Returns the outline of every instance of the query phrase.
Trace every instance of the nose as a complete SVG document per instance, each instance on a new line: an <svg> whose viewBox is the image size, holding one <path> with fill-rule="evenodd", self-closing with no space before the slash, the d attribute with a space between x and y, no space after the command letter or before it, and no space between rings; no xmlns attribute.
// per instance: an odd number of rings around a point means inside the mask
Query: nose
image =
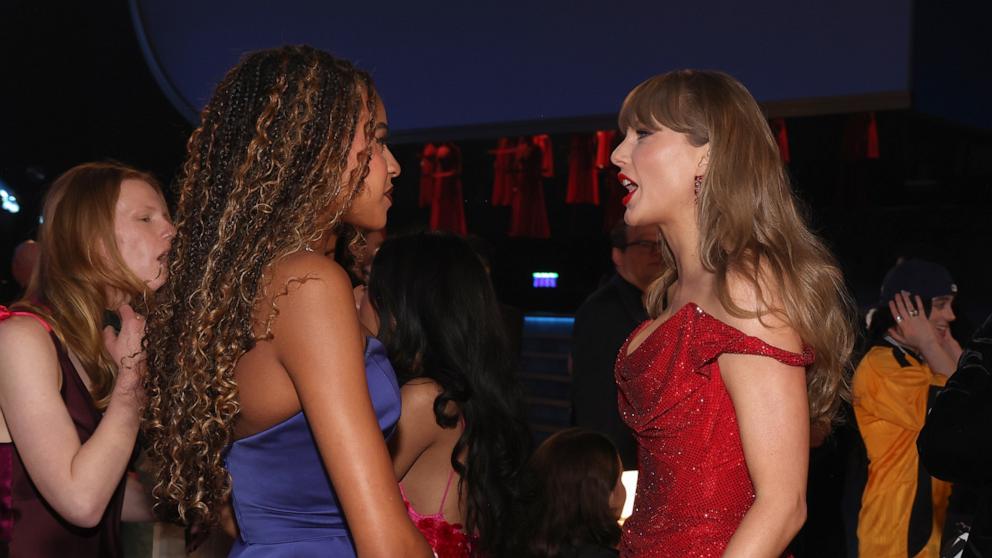
<svg viewBox="0 0 992 558"><path fill-rule="evenodd" d="M618 167L622 167L629 162L629 150L626 135L624 139L613 151L610 158L612 164Z"/></svg>
<svg viewBox="0 0 992 558"><path fill-rule="evenodd" d="M395 158L387 146L385 150L386 162L386 166L387 174L392 178L398 177L401 173L401 166Z"/></svg>
<svg viewBox="0 0 992 558"><path fill-rule="evenodd" d="M163 237L171 241L175 237L176 233L176 229L173 223L169 219L166 223L165 229L163 233Z"/></svg>
<svg viewBox="0 0 992 558"><path fill-rule="evenodd" d="M948 323L956 320L956 315L951 305L952 304L948 304L946 308L947 319Z"/></svg>

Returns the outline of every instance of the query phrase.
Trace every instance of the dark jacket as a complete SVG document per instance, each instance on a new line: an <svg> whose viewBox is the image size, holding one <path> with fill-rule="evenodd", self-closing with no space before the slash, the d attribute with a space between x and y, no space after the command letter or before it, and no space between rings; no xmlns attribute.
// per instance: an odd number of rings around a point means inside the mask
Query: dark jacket
<svg viewBox="0 0 992 558"><path fill-rule="evenodd" d="M618 351L632 331L648 318L639 289L616 274L585 301L576 314L573 331L572 368L572 388L573 422L577 426L593 429L607 435L617 447L626 469L636 469L636 443L631 432L619 416L614 369Z"/></svg>
<svg viewBox="0 0 992 558"><path fill-rule="evenodd" d="M956 371L938 395L917 441L921 459L932 475L941 479L976 487L979 493L977 505L964 558L992 557L992 316L990 316L965 348Z"/></svg>

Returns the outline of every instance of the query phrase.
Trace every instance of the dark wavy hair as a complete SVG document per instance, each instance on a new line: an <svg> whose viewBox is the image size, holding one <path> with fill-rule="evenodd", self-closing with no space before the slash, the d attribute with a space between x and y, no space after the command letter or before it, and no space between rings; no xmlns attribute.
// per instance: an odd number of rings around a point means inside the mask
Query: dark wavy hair
<svg viewBox="0 0 992 558"><path fill-rule="evenodd" d="M594 431L572 427L554 434L540 445L528 462L518 518L517 540L513 555L537 558L553 558L559 556L563 549L575 549L585 544L612 548L618 544L621 533L617 520L610 508L610 496L622 472L617 450L608 437Z"/></svg>
<svg viewBox="0 0 992 558"><path fill-rule="evenodd" d="M218 512L230 490L230 479L221 455L232 440L233 421L240 410L234 372L238 359L261 339L271 337L271 325L278 313L275 301L289 286L278 286L266 321L254 323L254 309L267 286L264 273L279 259L305 249L328 231L341 226L341 218L361 189L372 153L374 117L361 129L362 114L375 115L376 96L370 77L347 62L307 46L289 46L247 54L224 78L201 114L201 123L187 143L188 154L178 183L177 232L170 256L170 281L159 291L158 305L149 318L146 346L149 372L145 385L149 400L143 423L154 476L153 490L158 512L203 533L218 522ZM369 147L359 154L359 165L346 173L352 142L363 133ZM265 333L256 338L255 326Z"/></svg>
<svg viewBox="0 0 992 558"><path fill-rule="evenodd" d="M380 337L402 384L415 378L430 378L442 388L433 405L437 425L451 429L464 416L465 427L451 454L451 465L460 474L459 493L466 499L465 530L478 536L477 554L500 557L518 476L531 446L523 409L521 392L494 290L481 261L463 239L447 234L425 233L385 240L375 257L369 281L369 296L380 320ZM446 411L449 402L456 403L459 410L449 415Z"/></svg>

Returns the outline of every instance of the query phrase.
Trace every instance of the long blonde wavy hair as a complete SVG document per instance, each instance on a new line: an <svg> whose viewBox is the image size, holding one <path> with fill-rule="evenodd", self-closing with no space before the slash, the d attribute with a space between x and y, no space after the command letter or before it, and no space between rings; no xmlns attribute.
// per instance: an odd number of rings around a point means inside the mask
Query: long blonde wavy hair
<svg viewBox="0 0 992 558"><path fill-rule="evenodd" d="M620 129L656 128L659 124L685 135L692 146L710 145L708 165L696 203L699 232L699 253L704 268L716 275L717 295L722 306L733 316L744 318L762 317L735 304L728 290L728 274L745 277L758 295L759 307L781 316L816 353L815 362L806 370L811 423L822 428L837 419L841 400L848 397L850 358L855 341L854 306L837 263L822 241L809 229L795 199L775 141L761 109L743 85L729 75L716 71L678 70L650 78L633 89L624 101L619 118ZM661 237L662 253L667 264L666 271L651 287L645 299L650 316L657 317L663 311L668 290L678 278L673 252Z"/></svg>
<svg viewBox="0 0 992 558"><path fill-rule="evenodd" d="M214 524L230 490L230 478L223 461L223 451L232 441L233 423L240 409L234 371L239 359L260 340L255 334L254 311L266 288L266 271L281 258L306 249L329 231L343 227L341 219L361 190L372 154L375 118L362 125L362 114L374 115L377 101L370 77L349 63L304 45L253 52L226 74L201 114L201 123L187 143L187 157L179 182L179 199L175 218L176 234L170 254L169 281L159 292L156 309L149 318L146 349L149 372L145 386L149 400L143 425L154 476L153 490L158 511L205 533ZM359 154L359 165L346 173L352 142L363 133L368 147ZM274 299L264 329L267 333L277 312ZM275 285L276 293L286 293L287 285Z"/></svg>
<svg viewBox="0 0 992 558"><path fill-rule="evenodd" d="M116 379L117 369L103 343L104 313L111 304L110 293L123 294L140 313L146 312L147 287L126 265L117 247L114 231L115 208L122 182L128 179L142 179L162 194L159 184L151 175L117 163L94 162L79 165L67 171L52 184L46 196L39 239L40 258L25 295L14 307L41 315L50 325L58 338L79 360L91 382L91 395L98 409L106 409Z"/></svg>

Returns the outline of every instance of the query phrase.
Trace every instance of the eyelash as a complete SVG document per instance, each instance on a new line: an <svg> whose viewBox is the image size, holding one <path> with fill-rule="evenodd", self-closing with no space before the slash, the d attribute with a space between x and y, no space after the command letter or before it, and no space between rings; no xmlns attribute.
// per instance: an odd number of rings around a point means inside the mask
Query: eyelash
<svg viewBox="0 0 992 558"><path fill-rule="evenodd" d="M654 132L650 130L646 130L640 129L642 130L635 130L635 133L639 139L645 137L646 137L654 133Z"/></svg>

